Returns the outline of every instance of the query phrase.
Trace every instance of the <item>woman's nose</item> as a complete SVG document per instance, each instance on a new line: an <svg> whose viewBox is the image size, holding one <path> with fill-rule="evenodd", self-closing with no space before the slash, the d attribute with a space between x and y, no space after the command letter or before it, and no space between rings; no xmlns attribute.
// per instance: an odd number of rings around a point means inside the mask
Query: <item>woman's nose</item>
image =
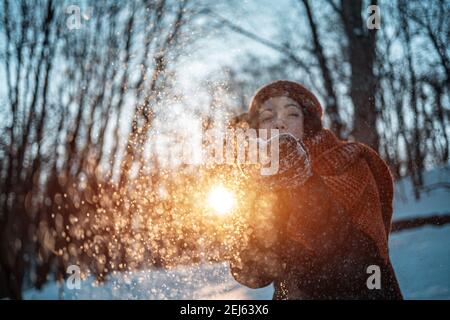
<svg viewBox="0 0 450 320"><path fill-rule="evenodd" d="M287 128L286 127L283 121L279 120L277 120L274 126L275 129L283 130Z"/></svg>

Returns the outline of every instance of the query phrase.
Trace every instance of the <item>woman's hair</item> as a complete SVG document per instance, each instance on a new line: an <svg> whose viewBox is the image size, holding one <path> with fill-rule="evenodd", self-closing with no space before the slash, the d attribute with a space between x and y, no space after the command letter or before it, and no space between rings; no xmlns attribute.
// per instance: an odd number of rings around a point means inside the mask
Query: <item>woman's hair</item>
<svg viewBox="0 0 450 320"><path fill-rule="evenodd" d="M323 129L321 117L320 119L315 112L312 112L308 109L301 107L301 109L303 116L304 137L307 138L313 137L315 135L320 131Z"/></svg>

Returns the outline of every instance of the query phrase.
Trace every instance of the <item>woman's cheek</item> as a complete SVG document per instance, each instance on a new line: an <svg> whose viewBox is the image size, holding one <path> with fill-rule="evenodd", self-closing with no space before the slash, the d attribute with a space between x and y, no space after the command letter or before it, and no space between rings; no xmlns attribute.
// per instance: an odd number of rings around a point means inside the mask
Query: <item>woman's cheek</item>
<svg viewBox="0 0 450 320"><path fill-rule="evenodd" d="M302 139L303 135L303 123L298 119L294 119L296 120L290 120L288 123L288 131L296 137L296 138L301 139Z"/></svg>

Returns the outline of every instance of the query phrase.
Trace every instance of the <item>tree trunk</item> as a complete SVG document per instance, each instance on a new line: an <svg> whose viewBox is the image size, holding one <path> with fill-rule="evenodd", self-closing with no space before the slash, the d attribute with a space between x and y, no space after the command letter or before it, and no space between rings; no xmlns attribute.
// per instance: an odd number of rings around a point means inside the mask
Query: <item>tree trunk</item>
<svg viewBox="0 0 450 320"><path fill-rule="evenodd" d="M354 106L353 135L355 139L366 144L379 151L379 138L376 127L377 117L375 94L378 82L373 72L373 68L376 55L375 48L375 35L376 29L371 30L367 29L365 20L362 17L362 0L353 1L349 0L342 0L342 18L345 32L348 42L348 55L351 68L351 79L350 96Z"/></svg>

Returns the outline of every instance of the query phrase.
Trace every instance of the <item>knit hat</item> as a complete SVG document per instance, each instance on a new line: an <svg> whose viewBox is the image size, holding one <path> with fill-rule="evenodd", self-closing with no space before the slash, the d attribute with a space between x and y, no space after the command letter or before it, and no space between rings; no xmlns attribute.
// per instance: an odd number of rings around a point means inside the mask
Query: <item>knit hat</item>
<svg viewBox="0 0 450 320"><path fill-rule="evenodd" d="M257 117L259 109L264 102L269 99L274 97L281 96L289 97L298 103L303 108L314 114L315 113L319 119L322 117L322 108L316 96L310 91L302 85L298 83L286 80L279 80L268 84L260 88L253 97L250 104L248 113L249 117L249 120L253 122Z"/></svg>

